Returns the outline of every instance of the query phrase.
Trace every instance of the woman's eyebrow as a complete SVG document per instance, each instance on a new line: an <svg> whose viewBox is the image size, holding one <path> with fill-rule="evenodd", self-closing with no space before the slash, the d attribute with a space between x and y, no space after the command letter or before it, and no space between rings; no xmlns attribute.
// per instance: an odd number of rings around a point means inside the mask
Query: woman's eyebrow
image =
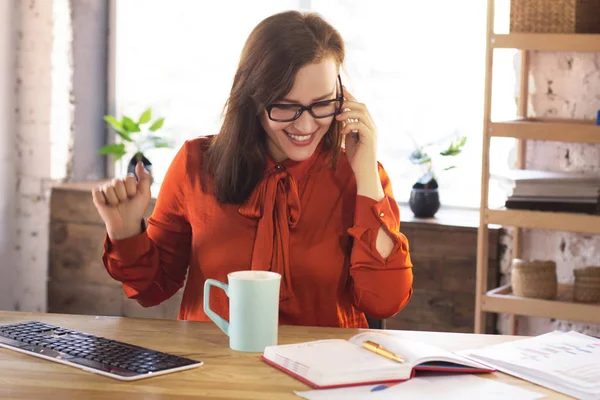
<svg viewBox="0 0 600 400"><path fill-rule="evenodd" d="M332 92L329 93L313 99L311 102L316 102L327 99L328 98L332 96ZM295 100L287 98L284 98L280 101L284 102L295 103L299 104L301 103L297 100Z"/></svg>

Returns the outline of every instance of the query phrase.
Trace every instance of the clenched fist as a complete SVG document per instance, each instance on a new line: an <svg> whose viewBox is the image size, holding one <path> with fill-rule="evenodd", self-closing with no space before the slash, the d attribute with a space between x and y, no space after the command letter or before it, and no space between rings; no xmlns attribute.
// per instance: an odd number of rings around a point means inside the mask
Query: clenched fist
<svg viewBox="0 0 600 400"><path fill-rule="evenodd" d="M123 239L131 237L141 233L141 225L143 217L149 205L151 197L151 178L148 172L144 168L142 163L138 162L135 169L138 180L133 176L128 176L123 179L114 179L109 183L97 188L92 191L93 202L104 222L110 239L115 240Z"/></svg>

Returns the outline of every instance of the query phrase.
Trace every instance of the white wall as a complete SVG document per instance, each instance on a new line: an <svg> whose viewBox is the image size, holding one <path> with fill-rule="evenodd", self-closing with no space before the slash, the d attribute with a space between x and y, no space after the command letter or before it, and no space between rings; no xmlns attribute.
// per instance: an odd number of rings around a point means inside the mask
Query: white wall
<svg viewBox="0 0 600 400"><path fill-rule="evenodd" d="M87 126L78 126L90 136L82 135L79 144L73 138L74 101L84 96L74 96L72 84L73 78L72 52L78 50L73 48L72 17L80 21L78 49L87 50L77 52L82 91L87 78L91 92L83 93L102 107L106 97L91 86L105 87L104 77L94 78L96 73L86 61L95 50L99 55L94 60L105 69L105 49L97 50L107 41L92 41L85 23L95 23L99 26L107 25L96 20L106 19L107 2L90 0L72 2L77 8L71 13L71 0L0 0L0 273L0 309L31 311L46 311L47 298L50 186L76 171L72 164L72 149L76 145L94 156L85 158L92 169L102 170L103 165L94 160L98 140L104 137L104 132L90 132ZM102 109L91 116L88 104L80 105L83 121L101 121ZM85 171L86 165L84 161L79 168L79 176L91 177ZM90 31L102 37L101 28Z"/></svg>
<svg viewBox="0 0 600 400"><path fill-rule="evenodd" d="M0 2L0 310L13 309L14 297L12 286L15 274L15 253L14 249L16 244L14 239L16 226L15 215L15 192L16 188L15 165L15 111L15 84L16 54L14 17L15 13L15 1L7 0Z"/></svg>
<svg viewBox="0 0 600 400"><path fill-rule="evenodd" d="M16 0L1 2L4 9L7 3L14 4L16 37L12 42L16 49L16 92L10 94L15 104L11 116L15 121L15 128L2 135L5 144L3 150L12 152L13 160L5 160L0 171L8 193L16 191L15 201L9 213L14 217L15 227L5 226L10 229L10 237L15 259L10 261L10 271L3 267L2 280L12 291L11 310L46 311L46 289L48 256L49 194L51 170L51 148L50 133L51 117L53 26L53 1Z"/></svg>
<svg viewBox="0 0 600 400"><path fill-rule="evenodd" d="M16 147L17 191L16 224L16 279L13 285L16 297L15 309L34 311L46 311L46 290L48 254L49 207L49 191L51 171L50 139L52 86L52 64L51 59L53 44L53 2L48 0L38 1L27 1L19 0L17 4L17 74Z"/></svg>
<svg viewBox="0 0 600 400"><path fill-rule="evenodd" d="M594 120L600 107L600 53L567 53L532 52L530 67L530 111L531 116L561 118L569 118ZM557 264L558 279L560 283L573 283L573 269L590 265L600 265L600 235L538 230L524 230L523 239L524 258L541 259L553 259ZM556 171L582 171L600 173L600 145L571 143L529 141L527 148L526 168ZM556 329L565 330L573 329L596 336L600 335L600 324L578 323L540 318L518 317L518 329L520 334L536 335ZM510 248L503 259L502 271L508 276L510 269ZM506 319L501 325L501 331L506 332Z"/></svg>
<svg viewBox="0 0 600 400"><path fill-rule="evenodd" d="M561 118L594 119L600 107L600 53L547 53L540 52L532 54L531 61L533 83L535 90L532 94L531 105L536 116ZM573 269L591 265L600 265L600 235L558 232L534 231L526 231L523 238L524 249L530 249L526 256L532 258L549 257L557 262L558 279L562 283L573 283ZM527 168L560 171L584 171L600 174L600 145L594 144L543 142L531 141L527 148ZM600 335L600 324L574 323L536 318L522 320L520 327L527 333L536 334L554 329L573 329L593 335Z"/></svg>

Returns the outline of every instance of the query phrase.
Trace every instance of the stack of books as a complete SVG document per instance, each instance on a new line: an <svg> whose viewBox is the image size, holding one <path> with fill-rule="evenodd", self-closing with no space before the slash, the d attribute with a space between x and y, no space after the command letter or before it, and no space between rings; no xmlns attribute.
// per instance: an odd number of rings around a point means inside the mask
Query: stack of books
<svg viewBox="0 0 600 400"><path fill-rule="evenodd" d="M492 178L497 180L502 188L506 191L508 196L505 204L506 208L546 211L588 213L593 214L600 213L600 173L559 172L532 170L513 170L502 174L491 174Z"/></svg>

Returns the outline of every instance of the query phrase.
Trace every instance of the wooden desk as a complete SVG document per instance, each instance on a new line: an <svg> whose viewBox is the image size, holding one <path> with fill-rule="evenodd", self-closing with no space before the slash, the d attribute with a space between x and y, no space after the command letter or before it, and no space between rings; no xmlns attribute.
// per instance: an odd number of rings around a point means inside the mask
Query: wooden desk
<svg viewBox="0 0 600 400"><path fill-rule="evenodd" d="M135 344L204 361L204 365L194 369L132 382L122 382L49 361L0 348L0 398L19 399L129 399L186 399L191 397L206 399L300 399L293 394L293 390L308 390L307 386L261 361L258 353L242 353L229 350L228 339L213 323L69 315L7 312L0 311L0 324L36 320ZM450 350L458 350L516 339L509 336L403 331L406 337L428 342ZM334 328L300 327L282 326L280 330L280 344L326 338L349 338L359 331ZM546 389L500 373L484 376L547 394L552 399L569 398Z"/></svg>

